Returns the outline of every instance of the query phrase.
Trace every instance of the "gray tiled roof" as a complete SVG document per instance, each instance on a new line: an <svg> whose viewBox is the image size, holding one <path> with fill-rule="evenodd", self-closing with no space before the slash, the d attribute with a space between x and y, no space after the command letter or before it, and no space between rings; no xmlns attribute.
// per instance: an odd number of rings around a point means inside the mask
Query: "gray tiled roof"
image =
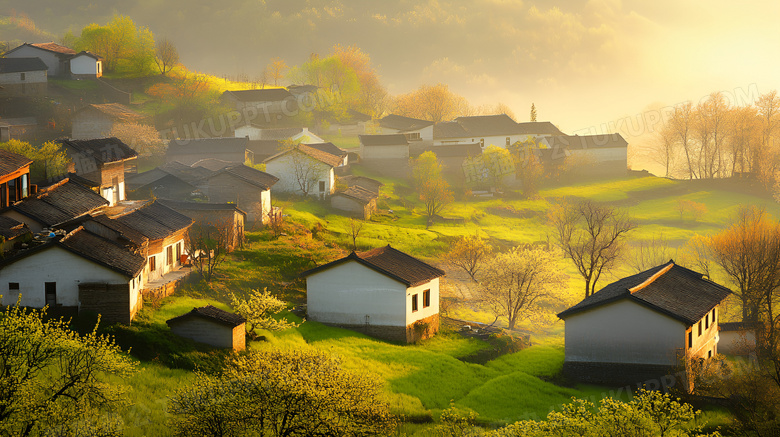
<svg viewBox="0 0 780 437"><path fill-rule="evenodd" d="M37 58L0 58L0 74L7 73L38 71L45 71L49 69L41 59L36 57Z"/></svg>
<svg viewBox="0 0 780 437"><path fill-rule="evenodd" d="M192 219L173 210L161 204L160 202L152 201L137 209L129 213L115 217L117 221L137 231L151 240L155 240L164 238L189 227L194 223Z"/></svg>
<svg viewBox="0 0 780 437"><path fill-rule="evenodd" d="M0 150L0 177L6 176L17 171L22 168L32 164L33 161L24 156L1 149Z"/></svg>
<svg viewBox="0 0 780 437"><path fill-rule="evenodd" d="M379 119L379 125L383 127L400 131L404 131L417 130L434 124L433 122L425 120L418 119L392 114L391 114Z"/></svg>
<svg viewBox="0 0 780 437"><path fill-rule="evenodd" d="M62 144L85 157L93 158L100 163L108 163L117 162L137 158L137 153L131 148L116 137L106 137L108 138L88 139L84 140L70 139L65 139L61 140Z"/></svg>
<svg viewBox="0 0 780 437"><path fill-rule="evenodd" d="M384 135L359 135L359 139L362 145L368 147L376 146L399 145L408 145L408 142L406 138L403 134L386 134Z"/></svg>
<svg viewBox="0 0 780 437"><path fill-rule="evenodd" d="M223 96L229 95L233 96L236 100L244 102L270 102L281 101L293 97L293 95L287 90L283 88L274 88L272 89L238 90L234 91L224 91Z"/></svg>
<svg viewBox="0 0 780 437"><path fill-rule="evenodd" d="M8 207L43 224L49 226L64 222L92 211L110 203L106 199L87 188L68 179L64 179L56 184L43 189L37 194L18 202Z"/></svg>
<svg viewBox="0 0 780 437"><path fill-rule="evenodd" d="M193 317L209 319L232 327L238 326L246 322L246 319L237 314L222 310L210 305L202 307L194 308L188 313L167 320L165 323L169 325L184 321Z"/></svg>
<svg viewBox="0 0 780 437"><path fill-rule="evenodd" d="M376 193L372 191L368 190L357 185L354 185L341 192L334 193L334 196L344 196L355 200L364 204L367 204L378 197Z"/></svg>
<svg viewBox="0 0 780 437"><path fill-rule="evenodd" d="M677 265L671 262L619 280L608 285L557 316L563 319L577 313L619 300L626 299L648 307L690 325L698 321L731 293L728 289L704 278L702 274Z"/></svg>
<svg viewBox="0 0 780 437"><path fill-rule="evenodd" d="M59 245L85 258L109 268L126 276L132 278L138 275L145 265L146 260L144 256L138 255L115 243L85 230L81 226L65 236L59 241Z"/></svg>

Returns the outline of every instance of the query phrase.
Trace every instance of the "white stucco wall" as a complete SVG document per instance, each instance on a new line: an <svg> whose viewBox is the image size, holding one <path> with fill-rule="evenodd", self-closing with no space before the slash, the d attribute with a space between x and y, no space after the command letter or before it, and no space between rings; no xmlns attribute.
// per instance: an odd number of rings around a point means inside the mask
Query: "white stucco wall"
<svg viewBox="0 0 780 437"><path fill-rule="evenodd" d="M261 199L262 219L262 223L268 223L270 216L272 206L271 193L270 189L261 192Z"/></svg>
<svg viewBox="0 0 780 437"><path fill-rule="evenodd" d="M22 84L47 83L47 71L29 71L27 72L17 72L0 74L0 84L6 85L15 84ZM22 80L22 74L24 74L24 80Z"/></svg>
<svg viewBox="0 0 780 437"><path fill-rule="evenodd" d="M407 314L411 307L410 299L405 285L360 264L354 261L350 261L307 277L307 303L308 315L312 320L327 323L361 325L366 324L366 315L369 324L383 326L406 326L410 318Z"/></svg>
<svg viewBox="0 0 780 437"><path fill-rule="evenodd" d="M686 334L686 326L681 322L638 304L625 300L619 301L569 316L565 321L565 361L671 365L678 364L677 353L685 348Z"/></svg>
<svg viewBox="0 0 780 437"><path fill-rule="evenodd" d="M234 136L237 138L242 138L247 137L251 140L260 140L261 129L252 126L248 126L244 126L238 127L235 130Z"/></svg>
<svg viewBox="0 0 780 437"><path fill-rule="evenodd" d="M409 158L409 146L407 145L370 146L365 146L361 144L360 147L361 159L402 159Z"/></svg>
<svg viewBox="0 0 780 437"><path fill-rule="evenodd" d="M174 270L180 266L180 260L176 258L176 245L181 243L181 254L185 253L185 248L184 239L182 238L173 243L163 246L161 252L151 252L147 253L147 265L145 269L147 281L152 281L160 278L164 275ZM167 247L172 247L173 263L169 265L166 261ZM151 271L151 257L155 257L155 270Z"/></svg>
<svg viewBox="0 0 780 437"><path fill-rule="evenodd" d="M53 246L45 250L17 261L0 269L0 292L3 296L2 300L3 306L15 303L18 297L18 292L11 293L9 289L9 282L17 282L21 285L19 291L22 296L21 305L30 307L41 308L45 305L45 282L56 282L56 290L57 304L65 306L79 306L78 293L78 284L91 282L117 284L131 284L131 280L120 274L87 260L59 247ZM131 296L131 305L137 303L138 287L131 286L135 300Z"/></svg>
<svg viewBox="0 0 780 437"><path fill-rule="evenodd" d="M406 292L407 297L406 302L407 315L406 322L407 325L411 324L418 320L438 314L439 310L439 277L427 283L419 286L408 288ZM424 307L423 294L425 290L430 290L430 307ZM418 311L412 312L412 296L417 294L418 304Z"/></svg>
<svg viewBox="0 0 780 437"><path fill-rule="evenodd" d="M99 61L89 56L85 55L81 55L70 59L70 63L71 73L75 75L89 75L99 77L98 65Z"/></svg>
<svg viewBox="0 0 780 437"><path fill-rule="evenodd" d="M29 46L25 46L6 55L7 58L40 58L48 68L48 76L55 76L60 74L60 58L53 53L48 51Z"/></svg>
<svg viewBox="0 0 780 437"><path fill-rule="evenodd" d="M491 145L494 145L499 147L506 148L506 137L510 138L509 145L513 144L518 141L524 141L528 139L528 137L536 137L536 135L521 134L523 135L503 135L475 137L449 138L438 138L434 139L434 145L463 144L479 143L483 139L485 148Z"/></svg>
<svg viewBox="0 0 780 437"><path fill-rule="evenodd" d="M309 191L309 195L319 195L319 181L325 181L326 196L333 192L335 181L335 174L333 168L325 164L299 152L294 151L266 162L266 172L279 178L279 180L273 187L274 191L292 193L302 194L296 175L295 169L296 163L295 159L299 159L304 162L303 166L313 166L311 189ZM299 158L293 158L292 154L297 154Z"/></svg>

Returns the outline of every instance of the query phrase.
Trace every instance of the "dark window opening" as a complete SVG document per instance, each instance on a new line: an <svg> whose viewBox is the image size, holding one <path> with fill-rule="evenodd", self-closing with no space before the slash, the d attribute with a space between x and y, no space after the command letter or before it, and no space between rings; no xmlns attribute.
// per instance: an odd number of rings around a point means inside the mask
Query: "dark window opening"
<svg viewBox="0 0 780 437"><path fill-rule="evenodd" d="M173 264L173 246L168 246L166 250L166 259L167 263L170 267L171 264Z"/></svg>
<svg viewBox="0 0 780 437"><path fill-rule="evenodd" d="M701 336L702 334L702 324L701 320L698 324L698 336Z"/></svg>
<svg viewBox="0 0 780 437"><path fill-rule="evenodd" d="M712 313L712 323L714 324L716 321L716 310L717 309L713 308Z"/></svg>
<svg viewBox="0 0 780 437"><path fill-rule="evenodd" d="M16 290L18 291L20 288L20 284L15 282L9 282L9 290L13 291Z"/></svg>
<svg viewBox="0 0 780 437"><path fill-rule="evenodd" d="M708 358L711 358L712 356L712 350L708 351Z"/></svg>
<svg viewBox="0 0 780 437"><path fill-rule="evenodd" d="M412 312L414 312L418 311L418 294L414 294L412 297Z"/></svg>
<svg viewBox="0 0 780 437"><path fill-rule="evenodd" d="M57 298L56 297L56 282L45 282L45 302L47 306L52 306L56 305Z"/></svg>
<svg viewBox="0 0 780 437"><path fill-rule="evenodd" d="M705 329L708 329L709 327L709 314L705 315Z"/></svg>
<svg viewBox="0 0 780 437"><path fill-rule="evenodd" d="M506 137L506 146L510 146L510 137Z"/></svg>
<svg viewBox="0 0 780 437"><path fill-rule="evenodd" d="M691 348L693 347L693 333L694 332L690 331L688 333L688 347Z"/></svg>
<svg viewBox="0 0 780 437"><path fill-rule="evenodd" d="M21 77L20 77L22 81L25 81L26 79L26 73L23 72L21 73L20 74Z"/></svg>
<svg viewBox="0 0 780 437"><path fill-rule="evenodd" d="M150 256L149 259L150 272L154 272L156 269L156 257L154 256Z"/></svg>
<svg viewBox="0 0 780 437"><path fill-rule="evenodd" d="M430 294L431 294L430 290L425 290L423 293L423 308L426 308L430 306Z"/></svg>

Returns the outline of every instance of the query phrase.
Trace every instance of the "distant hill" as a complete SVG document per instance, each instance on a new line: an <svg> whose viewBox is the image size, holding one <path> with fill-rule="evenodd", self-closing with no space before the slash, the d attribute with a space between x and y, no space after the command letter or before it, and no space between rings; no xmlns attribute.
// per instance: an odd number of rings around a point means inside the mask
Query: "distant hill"
<svg viewBox="0 0 780 437"><path fill-rule="evenodd" d="M5 45L0 47L0 53L26 42L32 42L55 41L58 39L55 35L39 28L35 24L32 20L26 17L0 15L0 42Z"/></svg>

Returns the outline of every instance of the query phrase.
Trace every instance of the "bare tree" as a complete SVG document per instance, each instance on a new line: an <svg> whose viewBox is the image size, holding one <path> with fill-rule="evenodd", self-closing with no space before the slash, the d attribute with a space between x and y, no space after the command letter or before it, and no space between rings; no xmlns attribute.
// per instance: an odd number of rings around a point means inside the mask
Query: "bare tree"
<svg viewBox="0 0 780 437"><path fill-rule="evenodd" d="M208 282L212 280L219 266L226 260L233 232L233 225L224 221L220 221L213 224L194 225L190 230L188 237L185 241L186 249L192 263L196 268L202 277Z"/></svg>
<svg viewBox="0 0 780 437"><path fill-rule="evenodd" d="M602 274L614 268L624 251L624 240L627 233L633 230L636 226L626 213L607 206L599 205L591 201L584 201L576 204L563 203L554 208L551 212L549 218L555 230L555 236L566 257L572 260L585 281L585 297L589 296L596 291L597 282Z"/></svg>
<svg viewBox="0 0 780 437"><path fill-rule="evenodd" d="M627 264L637 273L644 271L667 262L673 258L674 251L669 245L668 240L661 235L654 235L651 240L642 240L633 246L633 252L631 256L627 258Z"/></svg>
<svg viewBox="0 0 780 437"><path fill-rule="evenodd" d="M269 222L268 224L275 238L277 238L281 235L284 230L285 219L283 214L281 208L272 206L269 214Z"/></svg>
<svg viewBox="0 0 780 437"><path fill-rule="evenodd" d="M472 236L461 236L452 246L450 250L445 256L446 261L453 266L458 267L466 271L474 282L477 282L476 275L486 258L492 253L493 249L487 242L476 234Z"/></svg>
<svg viewBox="0 0 780 437"><path fill-rule="evenodd" d="M507 317L509 329L514 329L516 323L526 317L533 312L539 311L539 305L543 300L555 298L554 289L562 284L564 278L555 264L557 258L549 251L540 248L526 249L516 248L509 252L497 255L487 261L480 277L482 281L481 298L493 311L497 317Z"/></svg>
<svg viewBox="0 0 780 437"><path fill-rule="evenodd" d="M352 246L353 250L357 250L357 246L356 241L363 227L364 222L365 221L353 218L350 218L350 229L352 242Z"/></svg>
<svg viewBox="0 0 780 437"><path fill-rule="evenodd" d="M162 38L156 43L155 52L155 61L160 71L161 75L165 76L167 72L171 71L171 69L177 65L179 60L179 55L174 43L166 38Z"/></svg>
<svg viewBox="0 0 780 437"><path fill-rule="evenodd" d="M678 144L682 147L685 154L689 179L697 178L696 167L694 163L696 158L695 153L693 150L691 138L692 134L693 114L693 108L690 101L676 107L670 119L670 127Z"/></svg>
<svg viewBox="0 0 780 437"><path fill-rule="evenodd" d="M299 191L303 196L307 196L318 189L318 184L324 175L323 164L300 150L300 146L295 146L295 150L290 153L290 157L295 183Z"/></svg>
<svg viewBox="0 0 780 437"><path fill-rule="evenodd" d="M671 128L667 127L657 133L655 143L650 146L649 154L651 159L657 163L664 166L665 170L665 176L670 177L674 162L674 159L677 154L677 150L674 132Z"/></svg>

